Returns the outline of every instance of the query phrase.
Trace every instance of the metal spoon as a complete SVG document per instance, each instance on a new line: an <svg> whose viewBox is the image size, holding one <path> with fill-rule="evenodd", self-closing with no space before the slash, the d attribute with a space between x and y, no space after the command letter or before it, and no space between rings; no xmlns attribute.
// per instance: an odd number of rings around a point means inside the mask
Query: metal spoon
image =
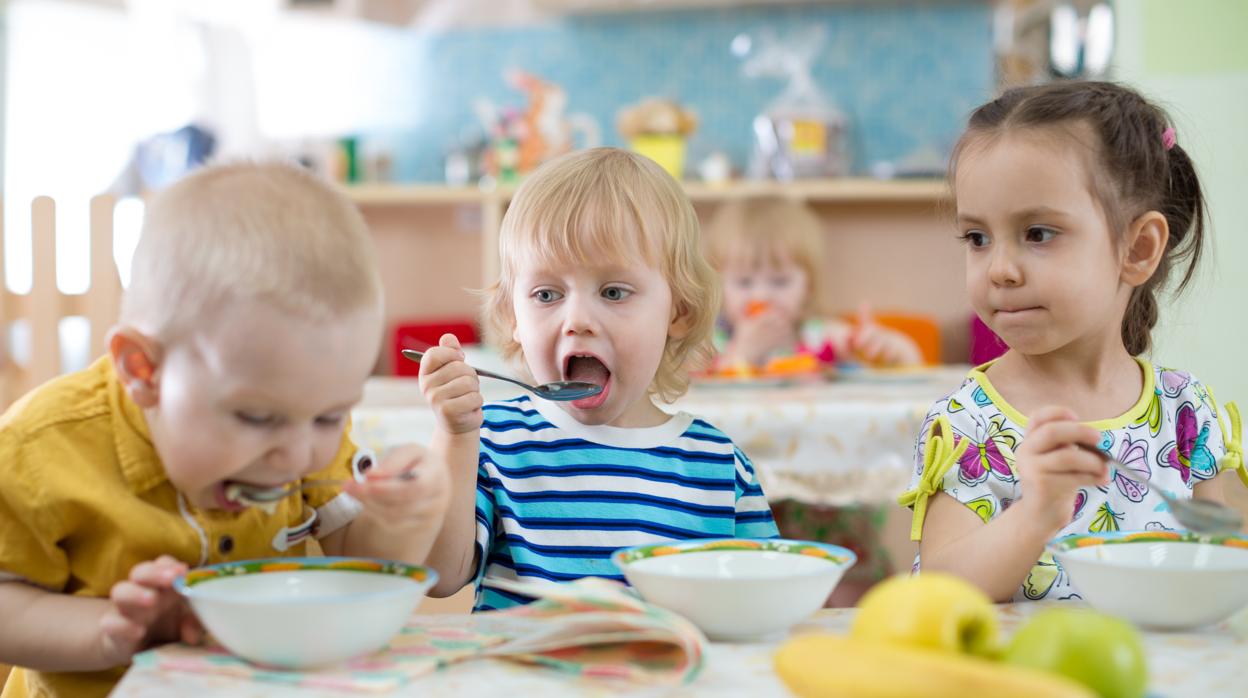
<svg viewBox="0 0 1248 698"><path fill-rule="evenodd" d="M249 506L261 506L273 503L306 489L325 486L341 486L349 481L342 479L319 479L291 483L275 486L266 486L241 483L232 483L226 486L225 499ZM377 477L376 480L412 480L418 476L411 470L406 470L394 475Z"/></svg>
<svg viewBox="0 0 1248 698"><path fill-rule="evenodd" d="M478 375L512 383L532 392L538 396L548 400L557 401L570 401L594 396L602 392L602 387L593 383L577 381L557 381L534 386L525 383L519 380L484 370L473 368ZM404 349L401 353L407 359L419 363L423 357L423 352L408 349Z"/></svg>
<svg viewBox="0 0 1248 698"><path fill-rule="evenodd" d="M1177 521L1190 531L1202 534L1225 534L1236 533L1241 530L1243 523L1242 515L1234 508L1219 503L1201 499L1181 499L1160 488L1155 489L1170 508ZM1077 443L1080 448L1102 457L1104 462L1126 478L1138 484L1147 485L1147 480L1141 478L1108 453L1097 448Z"/></svg>

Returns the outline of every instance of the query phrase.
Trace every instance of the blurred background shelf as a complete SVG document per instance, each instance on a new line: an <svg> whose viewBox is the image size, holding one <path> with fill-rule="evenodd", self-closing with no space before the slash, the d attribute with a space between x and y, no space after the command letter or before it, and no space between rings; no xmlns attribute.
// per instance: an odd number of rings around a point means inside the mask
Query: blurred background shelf
<svg viewBox="0 0 1248 698"><path fill-rule="evenodd" d="M912 179L882 180L867 178L838 178L788 181L760 180L736 180L720 184L685 182L684 189L694 203L715 203L723 201L774 196L795 198L810 202L869 203L897 202L904 203L938 203L948 198L948 186L942 179ZM515 190L509 187L486 191L478 188L425 184L373 184L350 186L347 191L357 205L366 207L377 206L451 205L508 201Z"/></svg>
<svg viewBox="0 0 1248 698"><path fill-rule="evenodd" d="M911 179L883 180L867 178L838 178L828 179L796 180L787 182L768 180L742 180L722 184L686 183L685 188L688 195L695 203L766 197L790 197L814 203L871 203L894 202L917 203L938 203L948 198L948 187L943 179Z"/></svg>
<svg viewBox="0 0 1248 698"><path fill-rule="evenodd" d="M854 0L533 0L534 5L543 9L564 14L611 13L686 10L717 10L735 8L779 8L787 6L806 5L851 4ZM890 1L894 4L915 5L929 4L943 0L875 0L875 5Z"/></svg>
<svg viewBox="0 0 1248 698"><path fill-rule="evenodd" d="M867 288L878 309L905 309L935 318L941 329L941 354L955 360L968 354L967 306L961 286L948 280L962 273L964 249L953 243L947 207L950 193L944 179L881 179L850 177L785 181L763 180L734 180L717 185L692 180L682 184L704 224L723 203L786 196L807 202L823 224L828 239L821 281L823 303L835 312L853 311L844 298L860 298ZM476 187L433 184L358 184L346 189L360 208L374 236L387 292L387 322L392 324L413 318L474 318L478 313L480 298L476 293L498 280L498 232L515 187L502 187L487 191ZM898 248L909 250L905 255L895 255Z"/></svg>
<svg viewBox="0 0 1248 698"><path fill-rule="evenodd" d="M434 184L365 184L346 187L351 199L359 206L451 205L480 203L497 193L484 191L475 187L454 186Z"/></svg>

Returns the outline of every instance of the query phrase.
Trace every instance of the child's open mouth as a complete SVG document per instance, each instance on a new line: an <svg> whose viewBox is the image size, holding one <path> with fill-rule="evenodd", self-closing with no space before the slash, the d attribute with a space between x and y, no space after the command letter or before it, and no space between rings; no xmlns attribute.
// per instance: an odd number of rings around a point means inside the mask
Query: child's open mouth
<svg viewBox="0 0 1248 698"><path fill-rule="evenodd" d="M573 354L566 357L564 361L564 374L565 380L588 382L602 387L602 392L590 397L572 401L571 405L579 409L594 409L605 403L610 390L611 373L603 361L597 357L589 354Z"/></svg>
<svg viewBox="0 0 1248 698"><path fill-rule="evenodd" d="M246 505L238 501L237 498L231 498L228 493L232 480L219 483L213 487L213 497L218 507L223 510L233 512L238 512L246 509Z"/></svg>
<svg viewBox="0 0 1248 698"><path fill-rule="evenodd" d="M216 485L213 489L213 496L218 507L223 510L233 512L239 512L251 507L257 507L263 510L268 514L274 513L278 501L290 493L288 485L260 485L231 480L227 480ZM274 494L270 495L271 490Z"/></svg>

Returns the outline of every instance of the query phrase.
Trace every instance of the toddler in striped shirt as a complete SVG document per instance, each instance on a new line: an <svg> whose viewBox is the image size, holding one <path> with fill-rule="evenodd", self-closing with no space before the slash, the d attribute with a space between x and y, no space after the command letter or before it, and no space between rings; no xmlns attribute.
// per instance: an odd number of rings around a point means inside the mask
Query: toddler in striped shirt
<svg viewBox="0 0 1248 698"><path fill-rule="evenodd" d="M569 154L543 165L520 186L503 221L500 236L501 278L488 292L485 319L507 358L520 358L535 382L571 380L600 384L600 394L571 402L547 402L529 395L484 405L476 377L451 334L426 353L420 369L421 389L437 414L438 424L431 447L446 456L453 482L451 508L428 561L441 575L433 596L451 595L471 581L477 588L475 611L502 608L529 600L489 586L489 577L569 581L592 575L624 581L609 555L621 547L693 538L776 537L777 529L750 460L717 428L685 413L669 414L655 403L675 400L687 390L690 369L708 361L721 290L715 273L701 253L697 217L678 183L650 160L620 149L598 148Z"/></svg>

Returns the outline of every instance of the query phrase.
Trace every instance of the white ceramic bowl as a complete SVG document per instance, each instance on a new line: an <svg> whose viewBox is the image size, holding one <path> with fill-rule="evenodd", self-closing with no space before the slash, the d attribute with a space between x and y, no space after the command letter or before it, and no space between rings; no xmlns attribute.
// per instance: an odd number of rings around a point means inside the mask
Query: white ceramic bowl
<svg viewBox="0 0 1248 698"><path fill-rule="evenodd" d="M1203 537L1184 532L1117 532L1066 536L1051 542L1048 548L1085 600L1101 611L1120 616L1148 628L1173 630L1196 627L1225 619L1248 604L1248 536Z"/></svg>
<svg viewBox="0 0 1248 698"><path fill-rule="evenodd" d="M752 640L785 630L820 609L846 570L857 561L853 552L842 547L812 542L777 539L699 539L620 549L611 558L644 599L688 618L712 639L734 641Z"/></svg>
<svg viewBox="0 0 1248 698"><path fill-rule="evenodd" d="M195 569L175 581L174 588L187 598L206 629L229 651L257 664L297 669L327 666L380 649L400 630L438 577L432 569L381 560L326 557L322 558L280 558L231 562Z"/></svg>

